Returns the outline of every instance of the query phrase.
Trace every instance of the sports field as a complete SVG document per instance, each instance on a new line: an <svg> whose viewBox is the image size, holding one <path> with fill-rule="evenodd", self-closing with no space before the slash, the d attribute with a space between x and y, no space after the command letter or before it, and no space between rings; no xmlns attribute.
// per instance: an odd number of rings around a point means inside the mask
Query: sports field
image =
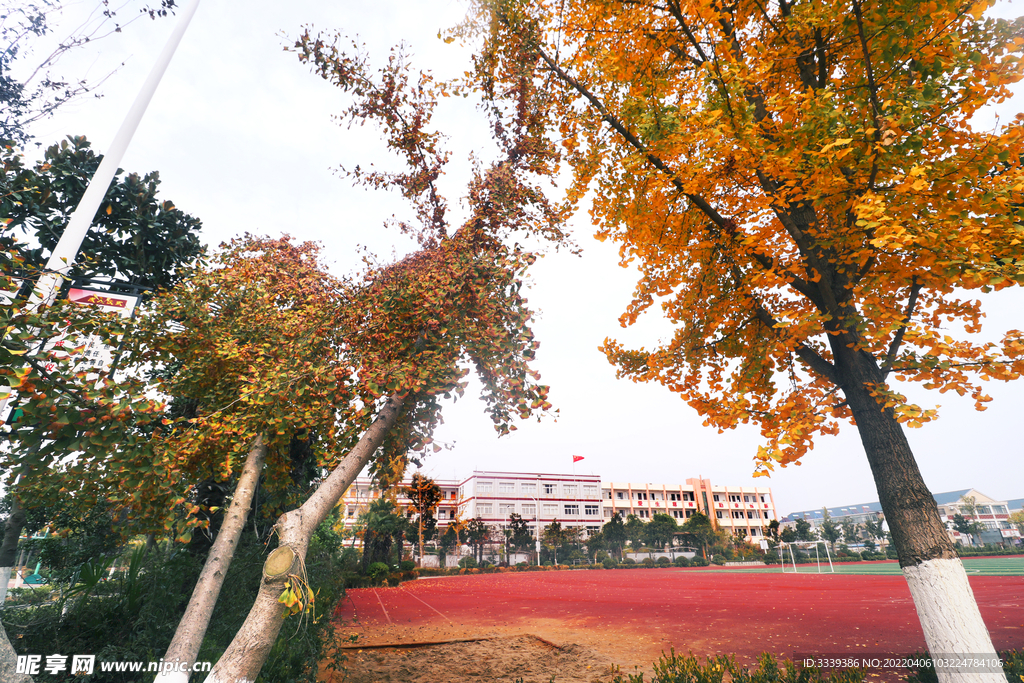
<svg viewBox="0 0 1024 683"><path fill-rule="evenodd" d="M855 567L873 575L798 573L710 568L521 572L422 579L395 588L351 590L336 612L342 634L357 636L351 655L349 681L446 681L450 680L549 681L554 674L556 683L608 681L612 664L626 672L648 667L665 650L699 655L736 654L741 662L750 663L763 651L788 659L799 653L807 655L904 655L925 650L924 638L906 584L895 563L874 563ZM968 560L973 590L997 649L1024 649L1024 558ZM871 680L896 680L881 670Z"/></svg>

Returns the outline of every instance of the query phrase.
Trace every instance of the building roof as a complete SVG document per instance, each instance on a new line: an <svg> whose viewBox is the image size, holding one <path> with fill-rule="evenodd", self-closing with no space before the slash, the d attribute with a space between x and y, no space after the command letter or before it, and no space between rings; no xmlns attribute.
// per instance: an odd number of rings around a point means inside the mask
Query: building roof
<svg viewBox="0 0 1024 683"><path fill-rule="evenodd" d="M1007 501L1008 510L1011 512L1024 508L1024 498L1018 498L1016 499L1012 499Z"/></svg>
<svg viewBox="0 0 1024 683"><path fill-rule="evenodd" d="M850 515L873 513L882 513L881 503L877 502L841 507L828 507L828 514L833 518L844 517ZM988 497L973 489L961 490L932 494L937 505L947 505L957 502L964 496L973 493ZM780 521L785 522L799 519L812 520L819 520L823 519L822 509L818 509L794 512L784 517ZM1016 499L1007 503L1010 510L1021 508L1024 503L1024 499Z"/></svg>

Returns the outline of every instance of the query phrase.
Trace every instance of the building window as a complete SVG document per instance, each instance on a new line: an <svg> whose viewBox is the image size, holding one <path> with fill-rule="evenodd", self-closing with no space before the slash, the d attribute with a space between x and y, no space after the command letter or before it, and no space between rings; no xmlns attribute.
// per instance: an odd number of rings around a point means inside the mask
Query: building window
<svg viewBox="0 0 1024 683"><path fill-rule="evenodd" d="M514 482L499 482L499 492L504 493L513 494L515 490L515 486Z"/></svg>
<svg viewBox="0 0 1024 683"><path fill-rule="evenodd" d="M729 497L729 501L732 502L741 502L741 498L740 495L730 494Z"/></svg>
<svg viewBox="0 0 1024 683"><path fill-rule="evenodd" d="M564 514L568 516L579 516L579 506L575 504L565 504L564 507Z"/></svg>
<svg viewBox="0 0 1024 683"><path fill-rule="evenodd" d="M478 482L476 488L476 493L492 493L492 482Z"/></svg>
<svg viewBox="0 0 1024 683"><path fill-rule="evenodd" d="M573 484L567 484L563 486L563 496L570 498L575 498L577 494L577 486Z"/></svg>
<svg viewBox="0 0 1024 683"><path fill-rule="evenodd" d="M643 518L649 518L650 514L651 513L647 510L638 510L636 514L637 514L638 517Z"/></svg>
<svg viewBox="0 0 1024 683"><path fill-rule="evenodd" d="M355 516L355 508L350 506L347 510L347 517L351 517Z"/></svg>
<svg viewBox="0 0 1024 683"><path fill-rule="evenodd" d="M769 519L769 514L767 510L766 510L764 511L763 512L763 518L765 519Z"/></svg>
<svg viewBox="0 0 1024 683"><path fill-rule="evenodd" d="M477 504L476 509L477 515L479 516L492 514L492 505L489 503L485 504Z"/></svg>
<svg viewBox="0 0 1024 683"><path fill-rule="evenodd" d="M555 484L546 483L543 485L544 489L544 494L549 495L554 495L556 488Z"/></svg>
<svg viewBox="0 0 1024 683"><path fill-rule="evenodd" d="M503 503L499 505L499 513L502 517L506 517L516 512L516 508L514 503Z"/></svg>
<svg viewBox="0 0 1024 683"><path fill-rule="evenodd" d="M683 495L683 500L686 501L691 502L695 501L695 498L694 493L690 492L684 492Z"/></svg>
<svg viewBox="0 0 1024 683"><path fill-rule="evenodd" d="M674 509L673 511L672 509L672 516L675 518L682 518L683 516L683 510Z"/></svg>
<svg viewBox="0 0 1024 683"><path fill-rule="evenodd" d="M763 503L768 502L766 501L766 497L765 495L761 495L760 498L760 502Z"/></svg>
<svg viewBox="0 0 1024 683"><path fill-rule="evenodd" d="M742 511L738 511L734 510L733 512L732 510L732 517L735 519L744 519L744 512Z"/></svg>
<svg viewBox="0 0 1024 683"><path fill-rule="evenodd" d="M723 517L723 511L721 510L717 510L716 512L716 516L718 519L722 519Z"/></svg>
<svg viewBox="0 0 1024 683"><path fill-rule="evenodd" d="M716 502L720 502L720 495L718 494L713 494L713 501Z"/></svg>
<svg viewBox="0 0 1024 683"><path fill-rule="evenodd" d="M618 491L620 492L616 492L616 498L619 500L624 500L624 492Z"/></svg>
<svg viewBox="0 0 1024 683"><path fill-rule="evenodd" d="M611 518L613 514L613 510L609 508L605 508L604 511L604 516L607 518Z"/></svg>
<svg viewBox="0 0 1024 683"><path fill-rule="evenodd" d="M446 519L447 511L441 508L438 512L438 519Z"/></svg>
<svg viewBox="0 0 1024 683"><path fill-rule="evenodd" d="M681 497L679 493L670 493L669 496L669 500L672 501L680 501Z"/></svg>
<svg viewBox="0 0 1024 683"><path fill-rule="evenodd" d="M594 499L599 497L598 490L598 486L592 486L588 485L583 487L583 497L590 499Z"/></svg>
<svg viewBox="0 0 1024 683"><path fill-rule="evenodd" d="M554 504L545 504L543 507L543 512L544 516L553 516L557 515L558 506Z"/></svg>
<svg viewBox="0 0 1024 683"><path fill-rule="evenodd" d="M693 516L693 515L695 512L695 510L686 510L686 518L688 519Z"/></svg>
<svg viewBox="0 0 1024 683"><path fill-rule="evenodd" d="M757 518L757 511L748 511L747 514L747 518L749 519L753 519Z"/></svg>
<svg viewBox="0 0 1024 683"><path fill-rule="evenodd" d="M584 505L585 515L590 516L595 516L599 515L599 505Z"/></svg>
<svg viewBox="0 0 1024 683"><path fill-rule="evenodd" d="M647 500L647 493L643 492L636 492L636 496L637 500Z"/></svg>
<svg viewBox="0 0 1024 683"><path fill-rule="evenodd" d="M526 516L532 517L536 515L536 504L522 504L522 514L525 518Z"/></svg>
<svg viewBox="0 0 1024 683"><path fill-rule="evenodd" d="M744 495L743 497L743 501L748 503L750 502L754 502L752 499L752 497L748 495Z"/></svg>
<svg viewBox="0 0 1024 683"><path fill-rule="evenodd" d="M536 493L536 483L523 483L519 485L522 494L533 495Z"/></svg>
<svg viewBox="0 0 1024 683"><path fill-rule="evenodd" d="M761 531L759 528L753 527L755 528L751 528L750 533L751 536L757 536L761 535Z"/></svg>

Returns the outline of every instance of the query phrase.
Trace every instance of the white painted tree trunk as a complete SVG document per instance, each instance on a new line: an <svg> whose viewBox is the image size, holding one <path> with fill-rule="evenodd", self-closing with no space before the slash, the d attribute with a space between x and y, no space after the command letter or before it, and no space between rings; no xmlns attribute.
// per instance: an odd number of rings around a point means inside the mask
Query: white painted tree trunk
<svg viewBox="0 0 1024 683"><path fill-rule="evenodd" d="M404 397L391 397L356 445L301 507L281 515L276 525L280 541L279 548L288 547L294 552L294 559L291 570L283 575L269 576L265 570L257 598L246 620L206 679L205 683L251 683L255 680L276 640L284 621L283 607L278 600L283 591L288 574L302 574L302 568L310 539L314 531L326 518L348 488L365 466L399 418L404 402Z"/></svg>
<svg viewBox="0 0 1024 683"><path fill-rule="evenodd" d="M4 606L13 569L12 567L0 567L0 610L2 610Z"/></svg>
<svg viewBox="0 0 1024 683"><path fill-rule="evenodd" d="M4 683L33 683L33 679L29 675L16 673L17 663L17 656L7 636L5 629L0 624L0 680Z"/></svg>
<svg viewBox="0 0 1024 683"><path fill-rule="evenodd" d="M984 662L991 662L995 656L995 649L981 616L968 581L967 575L959 558L943 558L924 561L917 565L903 568L924 633L929 652L938 665L945 659L961 665L948 667L935 666L940 683L1007 683L1000 666L984 666Z"/></svg>
<svg viewBox="0 0 1024 683"><path fill-rule="evenodd" d="M252 444L225 518L216 539L211 548L184 615L180 621L163 661L176 664L172 670L167 670L157 674L156 683L188 683L191 669L196 660L227 572L245 524L267 451L267 447L261 435Z"/></svg>

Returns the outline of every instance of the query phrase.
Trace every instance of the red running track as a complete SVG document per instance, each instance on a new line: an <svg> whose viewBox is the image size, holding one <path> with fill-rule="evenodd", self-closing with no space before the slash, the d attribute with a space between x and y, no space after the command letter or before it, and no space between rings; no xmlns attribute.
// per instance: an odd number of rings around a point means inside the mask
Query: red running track
<svg viewBox="0 0 1024 683"><path fill-rule="evenodd" d="M790 659L795 652L810 654L904 655L925 650L925 643L906 582L901 576L861 576L822 574L735 573L673 568L661 569L522 572L437 578L404 583L400 588L352 589L335 614L363 631L359 643L418 642L500 634L532 633L560 644L574 643L598 648L627 666L651 661L669 648L698 655L735 654L745 663L765 651ZM997 649L1024 649L1024 577L971 577L970 582Z"/></svg>

